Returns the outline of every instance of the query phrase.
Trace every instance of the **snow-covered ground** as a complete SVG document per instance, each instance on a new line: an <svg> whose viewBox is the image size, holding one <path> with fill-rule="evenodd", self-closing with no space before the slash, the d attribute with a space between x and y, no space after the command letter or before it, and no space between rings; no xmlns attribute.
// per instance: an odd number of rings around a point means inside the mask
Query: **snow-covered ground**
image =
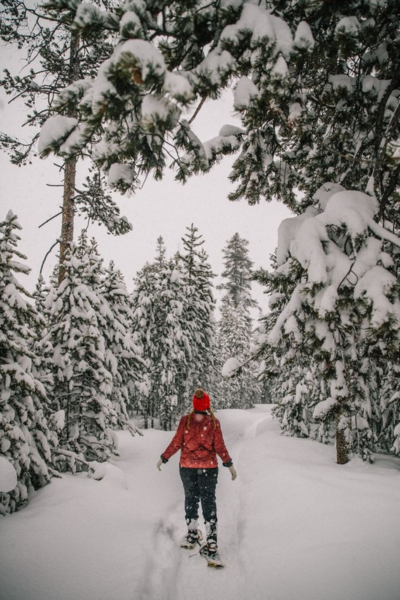
<svg viewBox="0 0 400 600"><path fill-rule="evenodd" d="M132 437L126 432L120 432L121 455L100 482L81 474L75 477L66 475L34 495L29 506L19 513L0 519L0 600L267 600L400 600L400 459L378 456L373 466L354 460L346 466L335 465L333 448L310 441L280 436L277 422L271 419L269 406L260 406L248 411L228 410L219 412L226 442L238 471L238 479L232 483L228 470L221 468L217 491L219 514L219 546L227 569L219 571L207 568L204 559L178 547L185 530L183 515L183 493L178 471L177 455L159 473L156 469L156 461L171 439L171 433L154 430L146 431L144 437Z"/></svg>

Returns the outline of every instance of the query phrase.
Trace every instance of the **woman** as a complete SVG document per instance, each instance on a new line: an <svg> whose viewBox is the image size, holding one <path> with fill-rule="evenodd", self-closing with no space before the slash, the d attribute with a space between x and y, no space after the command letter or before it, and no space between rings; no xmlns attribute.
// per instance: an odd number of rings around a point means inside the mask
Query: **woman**
<svg viewBox="0 0 400 600"><path fill-rule="evenodd" d="M228 467L232 476L232 480L236 480L237 474L224 442L220 424L214 415L210 407L210 398L201 388L197 388L193 398L193 409L190 414L182 417L173 440L157 462L157 468L161 471L161 465L169 460L181 448L180 467L180 474L183 484L185 495L185 515L188 531L181 547L192 548L202 539L202 535L198 528L198 514L199 502L201 499L202 511L206 527L207 543L202 550L202 554L212 557L217 554L217 524L216 487L218 476L218 469L217 454L222 461L224 467Z"/></svg>

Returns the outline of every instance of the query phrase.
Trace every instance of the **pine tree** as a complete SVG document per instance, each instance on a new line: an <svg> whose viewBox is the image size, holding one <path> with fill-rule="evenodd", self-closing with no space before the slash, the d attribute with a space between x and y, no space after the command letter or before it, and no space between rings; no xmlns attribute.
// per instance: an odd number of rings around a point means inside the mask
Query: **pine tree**
<svg viewBox="0 0 400 600"><path fill-rule="evenodd" d="M157 288L157 277L155 267L147 263L136 275L134 288L132 296L133 318L132 327L134 338L140 349L145 365L145 375L140 387L139 392L134 399L133 410L143 416L143 428L154 427L156 419L159 413L157 402L157 398L152 389L154 364L157 353L156 341L158 337L157 326L157 313L158 309L156 292Z"/></svg>
<svg viewBox="0 0 400 600"><path fill-rule="evenodd" d="M216 348L217 360L213 386L217 397L217 406L228 408L249 408L256 402L260 402L261 387L257 379L258 366L255 360L251 360L253 339L252 322L249 309L258 305L251 297L251 269L253 264L248 255L248 241L242 238L236 233L227 243L227 247L223 250L224 260L224 270L222 275L226 280L218 288L226 291L222 298L221 317L218 323L217 343ZM236 358L243 366L234 378L222 378L221 374L223 366L229 358Z"/></svg>
<svg viewBox="0 0 400 600"><path fill-rule="evenodd" d="M291 345L289 337L283 337L278 347L272 347L267 343L269 335L276 325L278 318L289 301L295 287L295 282L302 277L302 270L297 263L291 264L289 269L281 273L277 267L277 257L275 252L270 258L273 269L272 274L260 268L255 274L255 280L266 287L270 293L269 302L269 312L260 318L256 338L257 350L255 355L262 359L259 378L262 384L267 387L272 400L276 405L273 410L273 415L280 421L282 433L302 437L317 436L320 441L328 442L331 438L325 429L323 422L317 433L313 427L312 408L321 400L318 388L315 384L315 378L320 377L312 363L312 356L308 353L295 351Z"/></svg>
<svg viewBox="0 0 400 600"><path fill-rule="evenodd" d="M133 328L137 342L141 349L148 376L147 384L143 382L143 392L139 399L139 410L143 416L144 426L154 426L155 419L159 419L162 429L171 429L178 415L182 413L187 397L187 378L192 357L193 336L191 334L191 324L187 322L188 308L188 294L183 274L174 260L164 261L165 253L159 237L156 261L152 265L147 264L137 275L133 296L134 312L134 321Z"/></svg>
<svg viewBox="0 0 400 600"><path fill-rule="evenodd" d="M399 294L400 288L394 268L395 247L400 245L400 238L376 223L374 217L380 208L376 199L359 192L333 191L320 205L320 212L315 211L283 222L280 228L277 269L265 278L268 291L280 294L280 306L264 347L267 357L274 351L281 364L291 364L291 372L303 378L307 372L312 373L312 388L300 402L304 407L300 414L296 405L298 397L293 388L288 397L283 389L277 412L283 428L295 434L299 422L302 430L313 431L315 436L322 441L327 441L331 430L336 432L337 463L344 464L355 451L364 459L372 460L382 428L382 409L386 411L388 398L381 404L377 396L377 389L381 382L383 366L397 361L399 350L398 334L400 310ZM388 387L393 390L395 384L393 378ZM281 375L281 384L285 377L284 371Z"/></svg>
<svg viewBox="0 0 400 600"><path fill-rule="evenodd" d="M162 270L165 266L167 262L166 257L166 248L164 240L162 236L159 236L157 240L156 253L155 261L154 265L158 270Z"/></svg>
<svg viewBox="0 0 400 600"><path fill-rule="evenodd" d="M259 367L254 360L250 360L252 356L252 334L248 312L244 305L234 306L229 295L222 300L221 317L218 323L216 346L217 359L216 364L216 376L214 382L214 392L217 408L250 408L256 403L260 401L261 388L257 380L257 371ZM239 373L232 378L221 378L222 369L227 360L234 357L243 365Z"/></svg>
<svg viewBox="0 0 400 600"><path fill-rule="evenodd" d="M371 406L369 422L373 433L375 443L377 448L384 452L394 452L399 455L400 454L399 437L400 431L397 429L400 422L400 413L399 362L382 361L376 365L370 393L370 400Z"/></svg>
<svg viewBox="0 0 400 600"><path fill-rule="evenodd" d="M226 248L223 249L224 263L224 270L221 275L226 281L217 287L218 289L225 290L227 296L229 296L232 304L235 308L242 306L248 308L257 306L257 304L251 296L251 288L252 270L253 262L249 259L248 241L240 237L236 232L227 243Z"/></svg>
<svg viewBox="0 0 400 600"><path fill-rule="evenodd" d="M18 480L16 488L7 493L0 493L0 514L12 512L24 506L28 500L28 493L43 486L48 483L53 472L53 452L57 446L57 435L48 426L49 409L44 387L35 375L33 363L35 357L32 350L36 335L42 325L41 319L31 302L31 297L14 275L29 273L30 269L20 261L25 261L26 257L18 251L17 246L20 239L17 232L21 229L16 216L10 211L4 221L0 223L0 414L0 452L15 468Z"/></svg>
<svg viewBox="0 0 400 600"><path fill-rule="evenodd" d="M132 333L133 311L132 301L125 285L122 273L116 269L112 261L105 271L101 289L101 293L109 308L104 317L103 329L106 343L106 362L113 378L113 385L111 397L113 406L118 416L118 421L122 426L134 432L136 429L130 424L128 410L132 396L136 395L137 386L141 378L144 365L139 355L139 349L134 342Z"/></svg>
<svg viewBox="0 0 400 600"><path fill-rule="evenodd" d="M182 316L182 326L186 327L191 346L191 358L189 366L189 371L186 378L186 394L189 399L195 387L200 384L207 389L210 382L210 370L212 366L212 356L211 349L213 342L215 325L213 313L215 306L215 302L212 291L212 280L214 276L208 260L208 256L203 248L204 240L196 227L192 224L187 230L187 234L182 239L184 251L178 255L178 263L182 271L187 297L185 312Z"/></svg>
<svg viewBox="0 0 400 600"><path fill-rule="evenodd" d="M113 371L116 367L116 359L107 343L116 342L116 335L111 334L109 326L116 323L109 305L103 294L103 281L105 273L95 240L88 242L83 232L79 239L79 245L72 245L64 264L65 276L60 286L53 289L47 300L50 316L48 329L42 341L53 364L54 389L52 396L53 407L63 420L60 435L60 461L73 470L77 469L76 458L103 461L117 451L117 438L112 429L127 425L126 420L121 418L123 407L114 405L112 400L113 388Z"/></svg>
<svg viewBox="0 0 400 600"><path fill-rule="evenodd" d="M48 312L46 306L46 299L50 290L45 281L42 275L40 273L33 295L34 300L36 309L39 315L41 315L42 319L41 323L42 323L40 331L42 331L43 327L48 316Z"/></svg>
<svg viewBox="0 0 400 600"><path fill-rule="evenodd" d="M189 363L192 359L192 339L188 333L188 329L185 325L184 320L187 310L187 296L182 274L177 268L173 261L170 261L163 270L160 275L157 288L158 309L157 322L158 344L158 359L154 369L155 381L154 390L158 399L160 423L163 429L171 429L179 415L183 413L183 408L187 402L186 389L186 379Z"/></svg>
<svg viewBox="0 0 400 600"><path fill-rule="evenodd" d="M34 363L35 373L46 391L47 398L51 398L52 392L54 385L53 368L52 359L49 355L50 348L46 347L42 342L43 337L49 324L50 312L47 306L47 299L51 289L46 283L40 273L33 296L37 312L41 318L38 322L38 326L36 332L36 338L32 349L34 354ZM54 413L50 418L50 422L53 428L57 431L57 418L54 419ZM57 285L58 277L54 277L54 284Z"/></svg>

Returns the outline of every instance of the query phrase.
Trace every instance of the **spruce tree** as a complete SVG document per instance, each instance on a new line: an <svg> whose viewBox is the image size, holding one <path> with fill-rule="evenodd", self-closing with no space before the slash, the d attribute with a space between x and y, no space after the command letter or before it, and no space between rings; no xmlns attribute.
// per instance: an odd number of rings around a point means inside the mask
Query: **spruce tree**
<svg viewBox="0 0 400 600"><path fill-rule="evenodd" d="M158 419L163 429L171 429L176 419L182 412L187 400L187 379L192 358L193 337L191 333L191 323L187 323L188 307L188 293L183 274L174 260L165 261L164 247L158 238L157 258L153 264L147 264L137 275L133 296L134 312L133 328L137 342L140 347L148 376L147 384L143 382L143 392L139 400L139 409L143 417L145 427L155 425L155 419Z"/></svg>
<svg viewBox="0 0 400 600"><path fill-rule="evenodd" d="M257 379L257 373L259 366L255 360L251 360L253 339L252 322L250 314L250 307L258 306L251 296L252 262L248 255L248 241L241 238L237 232L227 243L227 247L223 250L224 260L224 270L221 276L226 279L217 288L226 291L222 298L221 315L218 326L216 353L218 357L216 367L213 386L217 397L218 407L235 408L248 408L261 399L261 387ZM221 373L224 365L229 358L236 358L243 366L234 378L222 378Z"/></svg>
<svg viewBox="0 0 400 600"><path fill-rule="evenodd" d="M212 355L211 350L215 332L214 312L215 302L212 291L212 279L215 277L208 260L208 256L203 247L204 240L196 227L192 224L187 230L187 234L182 238L183 246L183 252L178 255L178 262L183 274L182 279L184 283L187 297L186 302L186 309L182 316L182 325L187 331L191 347L191 357L187 379L186 394L189 399L195 387L200 384L207 389L210 382L210 371L212 364Z"/></svg>
<svg viewBox="0 0 400 600"><path fill-rule="evenodd" d="M0 514L10 513L27 504L29 492L47 484L54 470L53 453L57 446L57 435L49 428L48 419L50 413L44 387L35 375L33 362L35 358L32 348L36 337L36 332L42 328L42 321L31 301L31 296L16 278L16 274L28 274L30 270L23 262L27 258L17 250L19 238L18 232L21 228L11 210L0 224L0 416L0 452L13 466L17 474L17 486L9 492L0 494Z"/></svg>
<svg viewBox="0 0 400 600"><path fill-rule="evenodd" d="M140 349L145 366L143 379L138 393L134 398L132 409L143 417L143 428L154 427L156 418L158 418L159 410L156 396L153 390L153 375L155 358L157 354L156 342L158 338L157 325L157 315L158 309L156 292L157 288L157 275L154 266L147 263L136 275L132 297L133 316L132 327L134 338Z"/></svg>
<svg viewBox="0 0 400 600"><path fill-rule="evenodd" d="M164 240L162 236L159 236L157 239L156 251L156 255L154 264L157 269L161 271L165 266L167 262L166 255L166 248Z"/></svg>
<svg viewBox="0 0 400 600"><path fill-rule="evenodd" d="M252 269L253 263L249 257L248 246L249 242L243 238L236 232L227 243L226 247L223 249L224 263L224 270L221 276L226 280L217 288L226 291L226 294L235 308L242 306L248 308L257 306L257 304L251 296L251 291Z"/></svg>
<svg viewBox="0 0 400 600"><path fill-rule="evenodd" d="M355 451L364 459L372 460L384 424L391 414L387 412L388 390L382 403L378 397L378 386L382 384L382 373L390 371L390 362L397 362L399 350L398 334L400 310L400 289L395 267L396 247L400 246L400 238L374 221L379 208L376 198L354 191L333 191L320 204L320 211L284 221L280 228L277 268L264 279L267 289L277 295L280 305L264 346L266 357L273 353L291 367L291 372L300 376L300 381L308 373L312 374L310 391L300 398L301 413L296 405L300 397L292 391L287 397L284 389L276 412L284 429L296 434L299 422L302 431L312 432L320 441L327 441L332 430L336 432L337 463L344 464ZM285 383L285 372L281 372L277 382ZM389 388L396 389L392 374ZM382 445L390 445L383 434ZM390 430L394 433L395 425L392 421ZM302 384L309 387L305 379Z"/></svg>
<svg viewBox="0 0 400 600"><path fill-rule="evenodd" d="M261 388L257 379L257 371L259 366L252 357L252 331L249 322L248 311L244 305L234 306L229 295L226 295L222 301L221 312L221 317L218 323L216 343L216 375L214 381L214 390L217 408L250 408L261 399ZM243 365L238 374L231 378L225 378L221 376L222 369L227 360L234 357Z"/></svg>
<svg viewBox="0 0 400 600"><path fill-rule="evenodd" d="M132 398L136 395L137 387L141 377L144 365L139 353L139 349L134 342L132 330L133 314L132 300L126 288L122 273L116 269L114 264L111 260L109 267L105 269L103 281L101 287L101 294L107 304L109 309L103 317L103 328L106 345L106 362L112 375L113 383L111 398L113 406L118 416L118 424L134 432L136 428L129 422L129 406Z"/></svg>
<svg viewBox="0 0 400 600"><path fill-rule="evenodd" d="M117 451L117 439L113 429L129 425L123 415L124 407L113 403L113 371L117 369L117 359L113 353L117 346L111 346L116 340L115 332L111 333L110 324L116 325L111 309L103 293L103 282L105 273L95 240L88 242L83 232L79 239L79 245L72 245L64 263L65 275L60 286L53 289L47 300L50 316L48 328L41 342L53 364L54 387L51 399L54 411L65 415L60 436L60 461L64 461L64 468L77 469L76 456L84 460L104 460ZM118 402L122 398L117 394Z"/></svg>

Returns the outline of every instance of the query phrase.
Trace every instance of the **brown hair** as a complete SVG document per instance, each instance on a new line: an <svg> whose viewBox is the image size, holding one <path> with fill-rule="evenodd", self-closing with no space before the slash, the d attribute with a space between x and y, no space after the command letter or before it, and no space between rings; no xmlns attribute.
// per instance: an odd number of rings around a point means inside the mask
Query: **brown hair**
<svg viewBox="0 0 400 600"><path fill-rule="evenodd" d="M193 408L192 410L187 417L186 425L189 430L191 428L191 424L192 416L194 415L195 411ZM208 409L207 409L210 414L213 424L214 429L216 429L217 425L216 424L216 419L214 414L211 408L210 408Z"/></svg>

